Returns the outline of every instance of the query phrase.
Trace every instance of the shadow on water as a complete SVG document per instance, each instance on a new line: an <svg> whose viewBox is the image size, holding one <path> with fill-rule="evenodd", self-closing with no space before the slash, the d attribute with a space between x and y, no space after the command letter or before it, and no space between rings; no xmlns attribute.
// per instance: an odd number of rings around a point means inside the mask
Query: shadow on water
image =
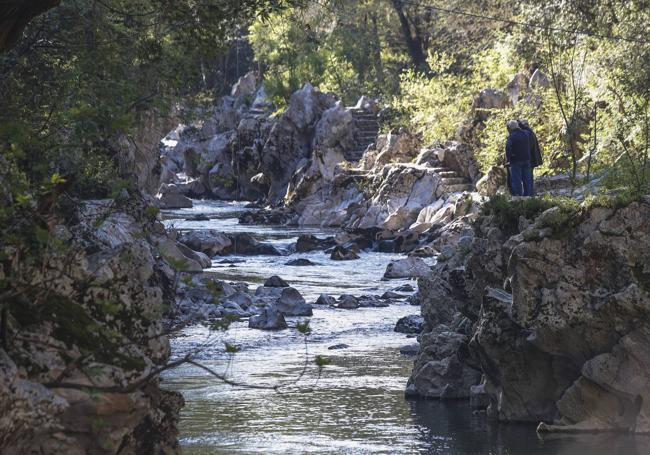
<svg viewBox="0 0 650 455"><path fill-rule="evenodd" d="M474 413L466 401L409 401L413 422L419 431L418 439L425 444L418 453L429 454L471 455L477 454L502 455L641 455L650 454L650 437L625 435L611 433L591 434L567 434L537 435L535 424L523 424L501 423L489 419L482 413Z"/></svg>

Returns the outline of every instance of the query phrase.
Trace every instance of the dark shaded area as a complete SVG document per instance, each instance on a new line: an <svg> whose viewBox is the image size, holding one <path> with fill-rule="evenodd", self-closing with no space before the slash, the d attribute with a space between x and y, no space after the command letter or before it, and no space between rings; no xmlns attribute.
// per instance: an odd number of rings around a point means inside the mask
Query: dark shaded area
<svg viewBox="0 0 650 455"><path fill-rule="evenodd" d="M34 0L30 1L8 0L0 3L0 52L6 51L12 47L20 37L27 24L35 17L57 6L61 0Z"/></svg>

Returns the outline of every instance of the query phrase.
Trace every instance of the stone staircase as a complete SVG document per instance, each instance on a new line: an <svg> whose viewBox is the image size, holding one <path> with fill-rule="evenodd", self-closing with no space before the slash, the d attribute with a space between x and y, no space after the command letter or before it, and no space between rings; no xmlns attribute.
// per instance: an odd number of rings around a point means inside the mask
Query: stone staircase
<svg viewBox="0 0 650 455"><path fill-rule="evenodd" d="M459 174L458 172L443 166L441 162L437 161L430 164L435 172L441 177L441 184L437 191L438 197L444 193L462 192L466 191L470 192L475 191L475 187L471 180Z"/></svg>
<svg viewBox="0 0 650 455"><path fill-rule="evenodd" d="M356 144L351 150L346 153L346 159L350 161L359 161L368 147L370 145L376 142L379 131L379 123L376 114L373 113L364 109L354 108L349 108L358 131L356 138Z"/></svg>

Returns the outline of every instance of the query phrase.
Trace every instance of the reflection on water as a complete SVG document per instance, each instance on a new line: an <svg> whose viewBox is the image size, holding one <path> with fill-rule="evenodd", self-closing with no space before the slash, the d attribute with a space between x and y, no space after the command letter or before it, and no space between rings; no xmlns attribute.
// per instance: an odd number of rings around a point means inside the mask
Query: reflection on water
<svg viewBox="0 0 650 455"><path fill-rule="evenodd" d="M226 386L195 367L185 366L166 373L163 379L165 387L183 392L187 403L182 413L181 438L184 454L287 454L291 453L346 454L381 453L532 455L540 454L567 455L638 455L650 453L648 438L607 435L568 436L538 439L534 425L508 425L491 422L483 415L473 413L465 401L406 401L403 392L413 362L399 354L398 347L415 341L392 331L395 323L401 316L417 313L420 309L404 304L396 304L386 308L367 308L350 311L316 307L311 322L313 332L305 345L303 336L293 328L279 332L250 331L243 322L236 324L225 334L212 334L202 326L188 328L173 341L174 356L180 356L202 345L199 357L201 362L241 383L272 386L290 383L300 376L307 358L310 363L297 385L282 388L280 392ZM247 261L232 268L213 262L213 271L224 278L257 283L276 272L312 300L318 293L378 293L402 283L379 281L391 255L368 253L359 261L333 263L322 252L280 258L266 257L242 258ZM205 203L195 205L194 212L210 214L211 222L181 222L184 229L201 227L228 231L237 222L231 218L242 207L234 204ZM274 227L238 226L237 229L285 246L304 230L286 230ZM282 264L293 257L306 257L323 265L316 267L287 267ZM332 359L321 375L312 360L316 354ZM226 341L242 348L233 359L224 353L223 345ZM349 344L347 349L329 350L330 345ZM322 230L308 230L318 235L326 235ZM187 211L175 211L182 218ZM289 318L292 326L299 318Z"/></svg>

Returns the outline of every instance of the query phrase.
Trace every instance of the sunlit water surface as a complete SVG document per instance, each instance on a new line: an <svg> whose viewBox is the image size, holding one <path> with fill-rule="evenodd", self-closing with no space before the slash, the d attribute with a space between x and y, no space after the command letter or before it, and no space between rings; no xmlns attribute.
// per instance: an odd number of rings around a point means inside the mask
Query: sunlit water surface
<svg viewBox="0 0 650 455"><path fill-rule="evenodd" d="M539 439L534 426L497 424L471 411L467 402L407 401L404 397L404 388L413 362L399 353L399 347L415 341L393 331L395 323L402 316L419 313L419 308L403 303L384 308L367 308L348 310L315 307L311 323L312 333L306 338L295 329L295 322L305 318L289 318L290 329L278 332L268 332L248 329L245 322L235 324L227 333L213 333L201 325L188 328L172 341L174 356L178 357L198 348L200 362L243 386L237 387L226 385L196 367L184 366L165 373L163 381L166 388L182 392L187 402L181 416L180 433L183 454L256 454L331 453L352 454L375 453L390 454L413 453L442 454L546 454L569 455L650 454L650 444L647 438L611 435L565 436ZM229 257L244 260L233 267L215 258L211 272L222 279L249 282L253 289L271 275L277 274L299 290L308 301L314 301L320 293L380 294L409 280L381 281L385 267L396 255L364 252L358 261L332 261L322 252L281 256ZM238 225L236 215L244 209L242 204L195 201L194 208L167 212L166 224L181 229L214 229L226 232L248 232L257 238L287 250L300 234L334 235L332 230ZM299 257L308 258L320 265L305 267L284 266L287 261ZM224 352L224 341L242 349L232 357ZM332 362L320 370L313 360L319 354ZM211 221L184 221L189 215L207 214ZM332 350L327 347L346 343L349 348ZM275 387L279 389L252 389L245 385Z"/></svg>

